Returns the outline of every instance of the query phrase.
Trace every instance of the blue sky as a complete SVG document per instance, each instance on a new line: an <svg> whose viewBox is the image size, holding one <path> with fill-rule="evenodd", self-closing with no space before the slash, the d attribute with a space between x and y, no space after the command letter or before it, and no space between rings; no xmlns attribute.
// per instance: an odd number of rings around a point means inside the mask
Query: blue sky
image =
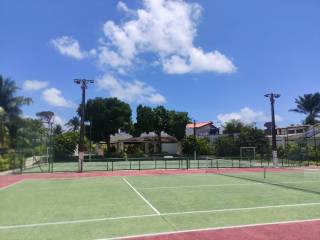
<svg viewBox="0 0 320 240"><path fill-rule="evenodd" d="M196 1L156 0L135 1L95 0L86 1L72 0L65 1L35 0L0 0L0 73L15 80L21 88L20 94L32 97L35 102L30 106L24 107L24 115L33 117L37 111L52 110L58 116L57 121L66 121L75 115L76 106L80 101L80 88L73 83L73 78L84 78L95 79L96 83L88 89L88 97L100 96L104 97L115 96L131 104L134 114L136 106L140 103L152 106L162 104L171 109L189 112L190 116L198 121L212 120L222 122L235 117L247 122L256 122L261 126L269 117L270 107L267 99L262 96L272 90L282 94L276 105L279 126L295 123L300 123L304 116L287 111L294 107L294 98L303 94L319 91L320 73L320 2L316 0L270 0L266 1L246 0L242 1L228 0L200 0Z"/></svg>

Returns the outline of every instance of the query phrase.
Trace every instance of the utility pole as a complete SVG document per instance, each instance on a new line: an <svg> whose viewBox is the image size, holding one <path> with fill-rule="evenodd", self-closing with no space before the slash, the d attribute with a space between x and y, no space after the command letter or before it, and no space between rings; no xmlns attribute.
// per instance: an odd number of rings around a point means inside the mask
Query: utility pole
<svg viewBox="0 0 320 240"><path fill-rule="evenodd" d="M272 136L272 153L273 167L277 167L278 165L277 149L276 138L276 132L275 115L274 105L275 103L275 99L280 97L280 94L274 93L267 93L269 94L265 94L264 96L270 99L271 106L271 110L272 128L272 132L271 130Z"/></svg>
<svg viewBox="0 0 320 240"><path fill-rule="evenodd" d="M196 140L197 139L196 134L196 122L194 119L193 126L194 124L193 128L194 142L194 160L198 159L197 158L196 145L197 145Z"/></svg>
<svg viewBox="0 0 320 240"><path fill-rule="evenodd" d="M78 162L78 170L79 172L83 172L84 151L84 127L85 115L86 91L87 88L89 83L94 83L94 80L80 79L74 79L74 82L79 85L81 86L82 94L81 112L80 131L80 138L78 150L79 161Z"/></svg>

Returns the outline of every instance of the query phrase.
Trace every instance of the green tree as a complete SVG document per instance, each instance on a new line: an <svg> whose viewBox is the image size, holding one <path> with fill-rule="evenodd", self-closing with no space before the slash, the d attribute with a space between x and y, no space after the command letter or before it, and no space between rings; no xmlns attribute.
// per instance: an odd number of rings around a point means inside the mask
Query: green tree
<svg viewBox="0 0 320 240"><path fill-rule="evenodd" d="M80 126L80 122L79 117L75 116L69 120L65 125L65 126L69 127L69 131L71 131L75 132L79 130Z"/></svg>
<svg viewBox="0 0 320 240"><path fill-rule="evenodd" d="M152 108L151 107L139 105L137 108L137 118L136 116L137 121L135 125L136 135L139 135L144 132L148 133L154 131L155 114Z"/></svg>
<svg viewBox="0 0 320 240"><path fill-rule="evenodd" d="M47 123L49 124L50 122L51 124L54 116L54 113L51 111L43 111L41 112L36 113L36 115L42 122Z"/></svg>
<svg viewBox="0 0 320 240"><path fill-rule="evenodd" d="M220 136L217 140L215 144L215 154L219 156L239 156L240 152L240 147L256 147L256 152L263 155L267 153L269 149L269 142L264 131L253 126L249 124L245 124L239 121L233 120L226 123L224 128L226 129L224 133L228 133L228 136Z"/></svg>
<svg viewBox="0 0 320 240"><path fill-rule="evenodd" d="M12 147L15 145L15 141L17 136L18 127L21 120L21 116L22 112L21 108L23 105L27 105L32 102L31 98L27 98L22 96L16 96L17 92L19 89L14 81L1 75L0 76L0 105L5 113L8 120L4 124L8 130L10 138L10 144Z"/></svg>
<svg viewBox="0 0 320 240"><path fill-rule="evenodd" d="M153 125L154 131L158 138L158 148L160 154L162 151L162 140L161 133L163 132L167 132L169 125L169 115L167 110L163 106L159 106L153 109L154 113L154 120Z"/></svg>
<svg viewBox="0 0 320 240"><path fill-rule="evenodd" d="M239 156L240 152L240 145L238 139L232 136L220 136L215 143L214 148L215 155L220 156Z"/></svg>
<svg viewBox="0 0 320 240"><path fill-rule="evenodd" d="M53 130L53 134L56 135L62 134L63 132L62 126L59 124L58 124L54 126Z"/></svg>
<svg viewBox="0 0 320 240"><path fill-rule="evenodd" d="M77 132L65 132L65 133L58 135L57 134L54 138L54 157L57 159L64 157L73 155L77 147L79 139L79 133Z"/></svg>
<svg viewBox="0 0 320 240"><path fill-rule="evenodd" d="M137 115L136 132L140 134L144 132L149 133L149 132L153 132L157 135L158 147L158 152L161 153L162 151L162 144L161 133L168 130L169 122L169 115L167 110L163 106L159 106L155 108L151 108L146 106L139 105L137 108Z"/></svg>
<svg viewBox="0 0 320 240"><path fill-rule="evenodd" d="M237 120L232 120L229 122L225 123L224 129L223 133L226 134L235 134L240 133L241 129L245 126L244 125L241 121Z"/></svg>
<svg viewBox="0 0 320 240"><path fill-rule="evenodd" d="M184 112L168 111L169 121L167 129L167 133L172 136L173 136L179 141L180 141L185 138L186 134L186 126L190 120L190 119L187 112Z"/></svg>
<svg viewBox="0 0 320 240"><path fill-rule="evenodd" d="M135 136L139 135L144 132L148 133L153 131L157 135L158 143L158 150L160 154L162 151L162 140L161 136L162 132L165 132L172 136L176 137L178 141L184 139L186 126L190 120L187 112L168 111L164 106L160 106L153 108L146 106L139 105L137 108L137 121L134 125L133 131L132 132Z"/></svg>
<svg viewBox="0 0 320 240"><path fill-rule="evenodd" d="M209 155L213 153L212 149L210 147L209 142L207 138L197 138L192 135L190 135L182 141L182 148L183 153L189 155L193 154L194 150L196 150L197 154L202 155Z"/></svg>
<svg viewBox="0 0 320 240"><path fill-rule="evenodd" d="M313 124L317 123L316 117L317 118L319 117L320 109L320 93L318 92L317 92L313 94L305 94L295 99L296 107L295 109L291 109L290 111L301 113L307 115L307 116L304 122L306 124Z"/></svg>
<svg viewBox="0 0 320 240"><path fill-rule="evenodd" d="M102 98L98 97L98 98L88 100L86 104L86 114L85 116L86 120L90 120L92 124L92 141L107 141L108 150L110 150L110 136L116 133L120 130L129 131L132 123L131 118L131 110L130 106L126 103L115 98Z"/></svg>

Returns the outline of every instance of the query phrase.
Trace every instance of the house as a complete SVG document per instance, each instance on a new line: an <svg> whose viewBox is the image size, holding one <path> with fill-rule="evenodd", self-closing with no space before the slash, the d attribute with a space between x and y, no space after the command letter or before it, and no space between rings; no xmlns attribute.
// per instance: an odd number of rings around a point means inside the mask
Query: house
<svg viewBox="0 0 320 240"><path fill-rule="evenodd" d="M283 128L276 128L276 131L277 135L300 135L308 131L312 126L313 125L290 125L290 126Z"/></svg>
<svg viewBox="0 0 320 240"><path fill-rule="evenodd" d="M219 134L219 128L215 127L212 121L208 121L206 122L201 122L191 123L187 124L186 129L186 136L194 135L195 132L196 137L201 138L206 137L212 144L218 136ZM194 132L194 128L195 126L195 130Z"/></svg>
<svg viewBox="0 0 320 240"><path fill-rule="evenodd" d="M319 139L320 135L320 124L313 125L315 126L303 124L305 125L291 125L287 127L276 128L276 137L277 145L281 145L283 146L288 142L293 142L310 138L315 138ZM271 136L269 133L268 137L271 143Z"/></svg>
<svg viewBox="0 0 320 240"><path fill-rule="evenodd" d="M115 148L116 152L121 152L125 151L129 153L132 152L132 153L138 150L142 151L147 154L159 153L158 137L155 133L151 132L149 133L143 133L138 137L134 137L131 135L124 133L118 133L111 136L111 146ZM163 132L161 135L162 148L162 152L170 154L179 154L180 150L178 149L180 148L177 139Z"/></svg>

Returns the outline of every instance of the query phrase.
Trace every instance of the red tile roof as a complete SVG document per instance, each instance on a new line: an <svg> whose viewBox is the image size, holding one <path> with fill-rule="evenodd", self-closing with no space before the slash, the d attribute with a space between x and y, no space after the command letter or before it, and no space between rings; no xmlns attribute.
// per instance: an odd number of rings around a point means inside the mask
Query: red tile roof
<svg viewBox="0 0 320 240"><path fill-rule="evenodd" d="M213 124L213 123L212 121L208 121L206 122L196 122L195 127L198 128L204 127L204 126ZM186 128L194 128L194 123L188 123L186 126Z"/></svg>

